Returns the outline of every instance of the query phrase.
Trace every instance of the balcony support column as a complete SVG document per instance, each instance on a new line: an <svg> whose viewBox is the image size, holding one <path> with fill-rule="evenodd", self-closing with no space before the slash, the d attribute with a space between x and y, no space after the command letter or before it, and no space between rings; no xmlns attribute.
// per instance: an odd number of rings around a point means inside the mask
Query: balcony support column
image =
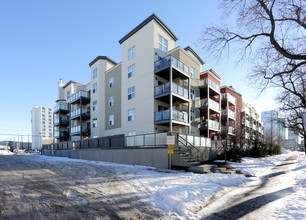
<svg viewBox="0 0 306 220"><path fill-rule="evenodd" d="M172 71L172 67L170 64L170 73L169 71L170 77L169 76L170 82L170 103L169 114L170 118L169 116L170 120L170 131L171 133L173 129L172 126L172 109L173 105L172 101L173 103L172 88L172 82L173 84L172 80L173 82L172 75L173 75Z"/></svg>
<svg viewBox="0 0 306 220"><path fill-rule="evenodd" d="M80 142L82 139L82 97L80 97Z"/></svg>

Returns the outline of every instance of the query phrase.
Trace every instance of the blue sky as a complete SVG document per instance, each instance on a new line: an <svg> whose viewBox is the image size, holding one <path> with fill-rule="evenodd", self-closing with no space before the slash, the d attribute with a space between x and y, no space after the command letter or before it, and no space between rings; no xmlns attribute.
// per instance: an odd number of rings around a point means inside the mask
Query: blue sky
<svg viewBox="0 0 306 220"><path fill-rule="evenodd" d="M95 1L91 0L83 1L77 0L71 1L57 0L53 1L12 0L8 1L0 1L0 73L1 77L0 96L1 100L0 117L0 141L14 137L1 134L31 134L31 110L34 105L41 105L54 107L57 96L57 83L61 77L65 83L71 80L86 84L90 79L90 70L88 65L97 55L105 55L117 62L121 61L120 45L117 41L151 14L156 13L173 32L178 38L176 46L191 46L201 56L205 63L204 69L214 69L222 78L222 85L233 85L244 97L260 111L272 109L273 105L272 94L266 93L257 98L258 92L250 87L246 79L247 67L236 65L232 56L226 61L217 61L206 56L204 51L197 47L197 42L200 38L202 30L207 26L220 24L227 21L221 20L222 11L218 9L219 1L212 0L176 1L139 1Z"/></svg>

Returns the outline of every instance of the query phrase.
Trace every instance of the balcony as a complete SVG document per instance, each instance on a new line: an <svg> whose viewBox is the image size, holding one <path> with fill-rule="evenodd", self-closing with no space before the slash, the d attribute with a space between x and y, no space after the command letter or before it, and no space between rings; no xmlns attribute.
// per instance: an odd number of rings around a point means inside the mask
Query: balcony
<svg viewBox="0 0 306 220"><path fill-rule="evenodd" d="M231 126L225 127L227 126L223 127L222 126L222 130L225 134L226 133L226 129L228 129L228 134L231 135L235 135L235 128Z"/></svg>
<svg viewBox="0 0 306 220"><path fill-rule="evenodd" d="M209 129L211 130L220 131L220 123L217 121L212 120L208 119L207 119L203 121L200 126L200 130L204 130Z"/></svg>
<svg viewBox="0 0 306 220"><path fill-rule="evenodd" d="M71 135L79 135L81 133L82 136L89 135L90 135L90 130L89 126L88 128L86 124L82 124L82 126L79 125L74 127L71 127Z"/></svg>
<svg viewBox="0 0 306 220"><path fill-rule="evenodd" d="M54 126L68 126L69 124L69 122L68 117L58 117L60 118L55 118L54 121Z"/></svg>
<svg viewBox="0 0 306 220"><path fill-rule="evenodd" d="M173 70L172 75L173 73L173 78L179 78L188 79L190 78L188 66L183 63L174 57L170 55L168 56L155 62L155 74L160 76L168 80L170 80L170 76L169 71L167 71L169 67L173 67Z"/></svg>
<svg viewBox="0 0 306 220"><path fill-rule="evenodd" d="M221 94L221 96L222 100L226 100L233 105L236 105L236 101L235 96L234 98L231 94L227 93L225 93Z"/></svg>
<svg viewBox="0 0 306 220"><path fill-rule="evenodd" d="M90 110L84 108L81 108L77 109L71 112L70 115L71 120L76 119L82 117L82 120L86 120L90 118Z"/></svg>
<svg viewBox="0 0 306 220"><path fill-rule="evenodd" d="M253 124L252 126L253 130L257 131L258 130L256 124Z"/></svg>
<svg viewBox="0 0 306 220"><path fill-rule="evenodd" d="M242 124L248 127L250 127L250 122L247 120L245 120L247 119L243 117L242 120Z"/></svg>
<svg viewBox="0 0 306 220"><path fill-rule="evenodd" d="M84 105L82 104L88 104L90 101L90 93L86 91L80 91L78 92L73 94L70 98L71 105L72 104L76 104L76 103Z"/></svg>
<svg viewBox="0 0 306 220"><path fill-rule="evenodd" d="M199 106L203 109L204 108L208 108L208 107L213 110L217 112L220 112L220 104L217 102L211 99L205 98L207 99L203 99L199 100L200 104Z"/></svg>
<svg viewBox="0 0 306 220"><path fill-rule="evenodd" d="M200 87L207 86L208 86L213 89L216 93L216 94L220 94L220 86L209 78L207 77L205 78L200 80Z"/></svg>
<svg viewBox="0 0 306 220"><path fill-rule="evenodd" d="M69 113L69 105L67 104L59 104L55 106L54 109L54 113L62 113L66 114Z"/></svg>
<svg viewBox="0 0 306 220"><path fill-rule="evenodd" d="M229 110L224 109L226 110L222 110L222 115L228 116L230 119L235 120L236 119L235 112L228 109Z"/></svg>
<svg viewBox="0 0 306 220"><path fill-rule="evenodd" d="M172 83L172 87L171 92L175 95L173 98L173 102L180 101L188 102L189 100L189 93L188 88L181 86L175 83ZM169 97L170 91L170 82L163 84L155 87L155 99L169 103L170 99L170 95Z"/></svg>
<svg viewBox="0 0 306 220"><path fill-rule="evenodd" d="M54 132L54 138L58 139L67 140L69 139L69 132L66 130L62 130Z"/></svg>
<svg viewBox="0 0 306 220"><path fill-rule="evenodd" d="M184 123L189 123L189 115L185 112L174 110L172 110L172 115L171 120L172 118L173 123L177 123L178 122L179 124ZM170 121L170 110L165 110L163 111L155 112L155 124L168 124Z"/></svg>

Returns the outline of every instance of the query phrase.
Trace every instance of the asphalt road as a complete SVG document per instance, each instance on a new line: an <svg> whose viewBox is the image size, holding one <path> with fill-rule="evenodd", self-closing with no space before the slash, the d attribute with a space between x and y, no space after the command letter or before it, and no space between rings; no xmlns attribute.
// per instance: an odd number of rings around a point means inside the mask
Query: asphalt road
<svg viewBox="0 0 306 220"><path fill-rule="evenodd" d="M256 179L243 185L238 188L234 188L233 190L210 204L199 212L203 219L210 220L230 220L243 219L247 220L256 219L273 219L273 213L281 203L283 198L293 193L294 191L292 187L292 179L290 176L290 170L294 167L297 162L298 155L294 154L288 158L279 165L275 167L271 170L271 173L256 180Z"/></svg>
<svg viewBox="0 0 306 220"><path fill-rule="evenodd" d="M8 156L0 156L0 206L3 219L72 219L160 219L161 216L159 212L149 207L147 203L137 196L137 192L124 193L121 186L128 187L128 184L122 180L112 171L111 167L97 166L80 162L52 162L42 159L38 161L32 161L30 157L23 155L12 155Z"/></svg>

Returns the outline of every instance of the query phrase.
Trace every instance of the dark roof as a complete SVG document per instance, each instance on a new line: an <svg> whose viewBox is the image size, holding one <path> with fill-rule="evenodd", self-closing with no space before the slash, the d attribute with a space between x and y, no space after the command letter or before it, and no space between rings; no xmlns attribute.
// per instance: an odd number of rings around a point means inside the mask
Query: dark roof
<svg viewBox="0 0 306 220"><path fill-rule="evenodd" d="M203 66L204 62L203 61L199 56L190 46L185 47L187 48L183 48L187 51L190 51L200 62Z"/></svg>
<svg viewBox="0 0 306 220"><path fill-rule="evenodd" d="M65 88L69 86L69 85L73 83L73 84L77 84L82 85L82 84L71 80L62 87Z"/></svg>
<svg viewBox="0 0 306 220"><path fill-rule="evenodd" d="M146 19L131 31L127 34L121 39L119 41L120 45L121 44L130 37L138 31L152 20L154 19L173 39L173 40L177 41L178 39L173 33L163 22L154 12L153 14Z"/></svg>
<svg viewBox="0 0 306 220"><path fill-rule="evenodd" d="M90 68L95 62L96 62L100 59L106 60L109 61L109 62L115 64L113 65L117 65L117 63L106 56L97 56L93 61L89 63Z"/></svg>

